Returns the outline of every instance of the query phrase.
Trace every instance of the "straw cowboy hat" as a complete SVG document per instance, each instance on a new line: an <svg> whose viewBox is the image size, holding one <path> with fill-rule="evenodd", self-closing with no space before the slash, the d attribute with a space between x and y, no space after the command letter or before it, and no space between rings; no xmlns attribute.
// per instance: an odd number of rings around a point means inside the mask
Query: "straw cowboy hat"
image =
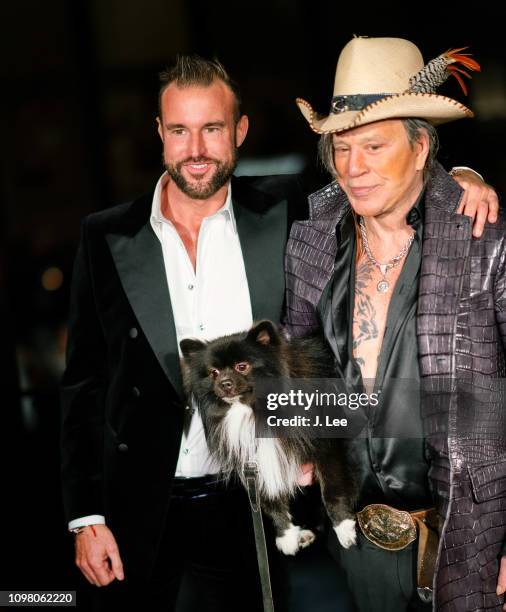
<svg viewBox="0 0 506 612"><path fill-rule="evenodd" d="M296 101L300 110L314 131L318 133L339 132L380 120L405 117L422 118L435 125L467 117L474 117L472 111L457 101L435 93L436 88L451 75L456 77L466 94L466 89L462 76L471 77L461 66L471 70L480 70L480 65L461 49L450 50L425 65L419 49L410 41L397 38L380 38L354 37L343 49L338 59L330 115L322 118L317 115L309 103L299 97Z"/></svg>

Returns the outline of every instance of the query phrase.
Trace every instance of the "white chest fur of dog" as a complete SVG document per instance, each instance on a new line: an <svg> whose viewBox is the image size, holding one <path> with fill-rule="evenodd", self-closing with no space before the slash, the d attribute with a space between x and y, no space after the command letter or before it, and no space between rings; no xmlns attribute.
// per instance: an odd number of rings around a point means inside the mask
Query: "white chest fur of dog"
<svg viewBox="0 0 506 612"><path fill-rule="evenodd" d="M300 466L304 457L298 457L293 449L283 445L280 438L256 438L254 413L250 406L235 399L229 402L230 407L217 429L217 449L222 468L227 475L237 474L246 486L242 468L246 462L255 461L258 466L258 472L260 495L267 499L277 499L281 497L291 497L298 487L298 480L301 475ZM293 555L301 548L308 546L316 538L313 532L292 524L290 515L287 511L288 527L281 536L276 538L276 545L284 554ZM355 521L347 519L334 528L342 545L347 548L356 542Z"/></svg>
<svg viewBox="0 0 506 612"><path fill-rule="evenodd" d="M258 465L259 485L261 493L264 497L273 499L294 494L298 486L297 481L301 474L300 469L300 459L289 455L283 447L281 441L276 438L255 438L255 421L254 414L250 406L238 400L234 400L219 427L218 436L218 447L220 451L220 459L225 472L230 474L235 471L243 481L242 471L245 462L255 461Z"/></svg>

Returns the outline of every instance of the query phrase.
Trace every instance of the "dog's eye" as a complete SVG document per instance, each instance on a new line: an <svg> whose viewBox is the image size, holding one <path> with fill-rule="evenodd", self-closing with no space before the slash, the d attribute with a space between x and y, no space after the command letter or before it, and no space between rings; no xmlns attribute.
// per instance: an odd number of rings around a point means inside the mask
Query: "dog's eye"
<svg viewBox="0 0 506 612"><path fill-rule="evenodd" d="M219 374L219 370L214 368L212 369L210 369L209 372L210 376L214 378L217 378Z"/></svg>
<svg viewBox="0 0 506 612"><path fill-rule="evenodd" d="M235 365L236 372L237 371L243 374L248 373L251 367L249 363L245 362L240 362Z"/></svg>

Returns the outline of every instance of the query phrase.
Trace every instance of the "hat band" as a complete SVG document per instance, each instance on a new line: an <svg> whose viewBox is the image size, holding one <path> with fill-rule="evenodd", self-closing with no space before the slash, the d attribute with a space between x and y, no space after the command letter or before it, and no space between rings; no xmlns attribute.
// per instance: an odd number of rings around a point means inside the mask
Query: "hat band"
<svg viewBox="0 0 506 612"><path fill-rule="evenodd" d="M384 98L392 96L396 94L383 93L378 94L365 94L345 95L333 96L331 103L331 113L337 114L348 111L358 111L362 110L369 105Z"/></svg>

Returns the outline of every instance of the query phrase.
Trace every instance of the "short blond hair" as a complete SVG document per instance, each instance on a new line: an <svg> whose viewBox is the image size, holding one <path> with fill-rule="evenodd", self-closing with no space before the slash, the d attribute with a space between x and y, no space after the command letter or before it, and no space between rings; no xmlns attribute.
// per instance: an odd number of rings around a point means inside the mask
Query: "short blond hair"
<svg viewBox="0 0 506 612"><path fill-rule="evenodd" d="M162 117L161 100L163 93L170 84L175 82L178 87L201 86L207 87L217 80L221 81L230 89L234 96L235 101L234 108L234 116L236 123L241 115L241 100L239 88L236 83L232 80L223 66L217 59L209 60L201 57L195 54L190 55L177 55L175 64L169 67L159 74L160 86L158 97L158 108L159 116Z"/></svg>

